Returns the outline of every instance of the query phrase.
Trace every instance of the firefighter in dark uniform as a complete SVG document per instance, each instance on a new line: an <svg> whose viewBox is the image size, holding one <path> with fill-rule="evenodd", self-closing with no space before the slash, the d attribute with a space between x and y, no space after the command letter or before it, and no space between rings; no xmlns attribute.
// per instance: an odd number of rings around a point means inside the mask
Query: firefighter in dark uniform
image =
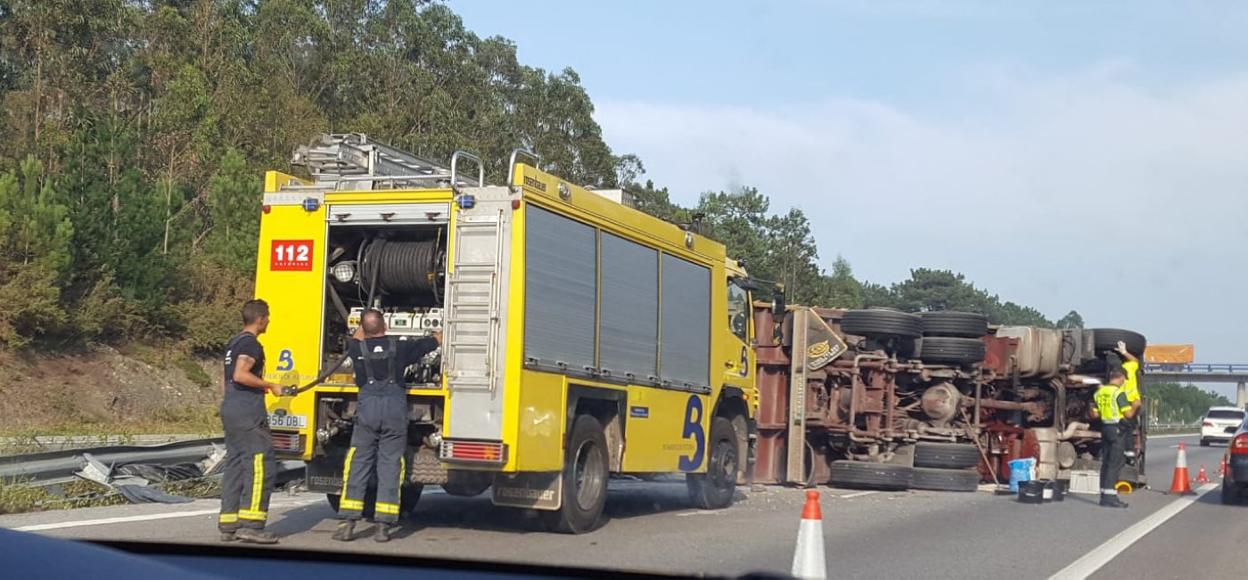
<svg viewBox="0 0 1248 580"><path fill-rule="evenodd" d="M374 539L379 542L389 541L400 514L400 494L406 471L404 456L407 444L407 401L404 374L407 367L418 362L441 344L441 333L414 340L400 340L395 337L387 337L384 317L378 310L368 310L362 315L360 326L352 337L348 347L359 389L359 395L351 442L344 465L343 488L339 505L339 516L343 519L333 537L337 541L353 541L355 523L363 516L365 494L371 482L376 481L375 518L379 525Z"/></svg>
<svg viewBox="0 0 1248 580"><path fill-rule="evenodd" d="M1102 440L1100 458L1101 463L1100 484L1100 505L1106 507L1125 508L1129 505L1119 499L1116 486L1126 459L1125 454L1125 443L1120 423L1125 419L1134 416L1134 409L1129 402L1127 392L1122 388L1127 378L1123 367L1113 366L1109 373L1109 382L1099 387L1093 397L1093 405L1090 413L1093 418L1099 418L1102 424L1101 431Z"/></svg>
<svg viewBox="0 0 1248 580"><path fill-rule="evenodd" d="M229 341L224 361L224 394L220 414L222 420L226 448L219 527L222 541L240 540L251 543L272 544L278 541L276 536L264 530L274 475L274 462L264 393L281 396L282 387L264 380L265 353L257 337L266 331L269 321L269 307L263 300L250 300L242 308L243 330Z"/></svg>

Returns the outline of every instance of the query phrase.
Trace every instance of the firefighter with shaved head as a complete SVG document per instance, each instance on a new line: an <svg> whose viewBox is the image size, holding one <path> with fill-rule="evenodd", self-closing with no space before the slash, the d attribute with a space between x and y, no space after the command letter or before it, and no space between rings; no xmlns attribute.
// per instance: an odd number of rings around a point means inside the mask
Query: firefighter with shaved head
<svg viewBox="0 0 1248 580"><path fill-rule="evenodd" d="M359 394L350 447L344 464L343 489L339 502L339 517L343 519L332 538L339 541L354 540L356 522L362 517L366 492L373 481L376 485L375 519L379 524L373 539L379 542L389 541L400 514L401 490L406 474L404 455L407 445L407 397L404 377L407 367L418 362L441 345L441 333L413 340L404 340L386 335L387 328L383 314L375 309L363 312L360 324L353 335L348 346Z"/></svg>

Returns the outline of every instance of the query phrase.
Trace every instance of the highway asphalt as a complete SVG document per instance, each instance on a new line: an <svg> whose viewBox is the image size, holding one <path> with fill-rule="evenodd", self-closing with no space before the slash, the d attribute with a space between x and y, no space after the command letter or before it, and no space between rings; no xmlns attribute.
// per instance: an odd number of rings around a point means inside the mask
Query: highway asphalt
<svg viewBox="0 0 1248 580"><path fill-rule="evenodd" d="M1129 496L1130 509L1112 510L1095 505L1095 496L1072 496L1060 503L1025 505L994 493L874 492L821 488L824 535L830 578L916 577L931 578L1047 578L1061 572L1079 577L1098 571L1098 578L1136 572L1142 577L1226 577L1243 575L1232 554L1248 537L1247 508L1219 506L1216 489L1194 501L1166 495L1179 441L1188 443L1188 459L1193 475L1202 463L1214 479L1223 448L1199 448L1192 437L1152 439L1149 445L1150 478L1161 491L1141 490ZM344 550L694 574L737 575L753 571L788 572L803 501L803 490L770 487L747 493L731 509L709 512L690 508L682 482L612 482L605 528L593 533L574 537L542 533L531 512L493 508L486 496L458 499L431 489L421 500L418 519L389 544L376 544L368 536L349 544L332 543L333 515L321 496L278 494L273 503L270 529L282 536L284 547L314 550ZM188 504L127 506L1 516L0 527L23 529L59 537L215 543L215 501L203 500ZM1154 527L1155 520L1177 510L1177 515ZM1108 554L1102 563L1087 554ZM371 535L371 524L360 529Z"/></svg>

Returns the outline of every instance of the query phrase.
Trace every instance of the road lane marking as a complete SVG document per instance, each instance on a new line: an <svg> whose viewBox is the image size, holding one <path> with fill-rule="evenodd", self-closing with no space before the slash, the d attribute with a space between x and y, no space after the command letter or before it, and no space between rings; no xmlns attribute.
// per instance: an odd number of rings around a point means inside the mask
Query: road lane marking
<svg viewBox="0 0 1248 580"><path fill-rule="evenodd" d="M723 512L720 510L700 510L696 511L692 511L674 514L678 517L683 517L697 515L717 515Z"/></svg>
<svg viewBox="0 0 1248 580"><path fill-rule="evenodd" d="M862 491L858 492L852 493L845 495L832 495L839 499L850 499L874 494L879 492L873 491Z"/></svg>
<svg viewBox="0 0 1248 580"><path fill-rule="evenodd" d="M198 510L192 511L105 518L93 520L74 521L33 525L13 528L17 531L29 532L51 530L67 528L115 524L157 520L200 516L220 513L220 509Z"/></svg>
<svg viewBox="0 0 1248 580"><path fill-rule="evenodd" d="M202 516L212 514L219 514L220 508L209 509L116 517L77 521L72 521L31 525L13 528L16 531L31 532L70 528L128 523ZM299 507L320 503L319 500L306 500L280 504L271 506L271 510Z"/></svg>
<svg viewBox="0 0 1248 580"><path fill-rule="evenodd" d="M1104 543L1096 547L1060 571L1050 577L1050 580L1083 579L1090 576L1146 535L1194 503L1207 493L1217 488L1218 484L1210 483L1198 488L1196 495L1178 498L1131 526L1125 529Z"/></svg>
<svg viewBox="0 0 1248 580"><path fill-rule="evenodd" d="M1186 437L1196 437L1200 434L1196 433L1187 433L1185 434L1180 434L1158 435L1150 435L1146 438L1150 440L1155 439L1164 439Z"/></svg>

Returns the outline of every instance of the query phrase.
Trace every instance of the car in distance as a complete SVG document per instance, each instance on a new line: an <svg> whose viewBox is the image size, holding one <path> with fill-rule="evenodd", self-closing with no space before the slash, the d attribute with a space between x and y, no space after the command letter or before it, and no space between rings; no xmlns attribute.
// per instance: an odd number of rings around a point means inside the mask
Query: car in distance
<svg viewBox="0 0 1248 580"><path fill-rule="evenodd" d="M1201 433L1200 446L1209 446L1211 442L1217 441L1222 442L1229 442L1234 434L1244 421L1247 413L1238 407L1211 407L1203 417L1201 423Z"/></svg>

